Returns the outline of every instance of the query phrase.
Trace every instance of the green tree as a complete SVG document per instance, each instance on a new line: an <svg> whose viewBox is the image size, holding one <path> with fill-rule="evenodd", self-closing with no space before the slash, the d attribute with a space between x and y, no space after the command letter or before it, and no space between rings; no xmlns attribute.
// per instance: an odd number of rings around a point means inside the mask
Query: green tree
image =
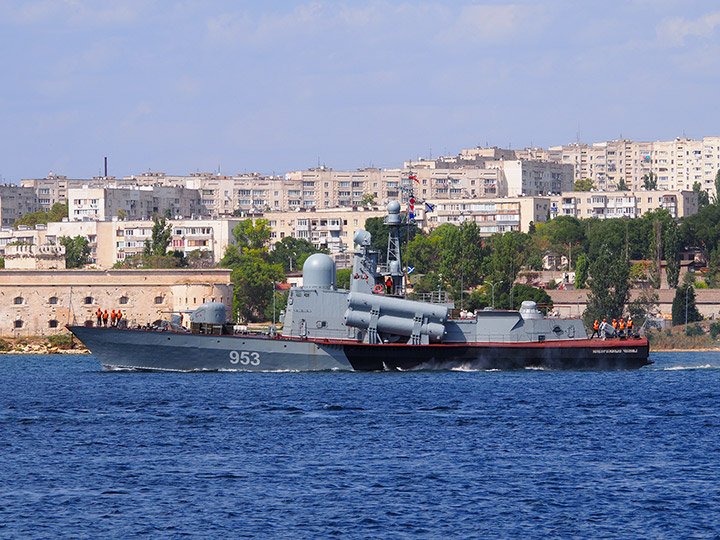
<svg viewBox="0 0 720 540"><path fill-rule="evenodd" d="M446 224L434 230L432 234L428 236L419 232L409 244L405 258L407 263L415 267L415 273L422 274L433 272L439 268L441 256L443 235L438 232L446 230L449 227L454 227L450 224Z"/></svg>
<svg viewBox="0 0 720 540"><path fill-rule="evenodd" d="M643 186L646 190L657 190L657 175L651 172L642 176Z"/></svg>
<svg viewBox="0 0 720 540"><path fill-rule="evenodd" d="M720 204L720 170L718 170L716 174L714 183L715 187L714 202L716 204Z"/></svg>
<svg viewBox="0 0 720 540"><path fill-rule="evenodd" d="M151 233L151 238L146 240L144 247L143 254L147 256L153 255L164 256L167 254L167 249L170 243L170 239L172 232L172 225L167 223L166 218L158 218L156 214L153 217L153 227Z"/></svg>
<svg viewBox="0 0 720 540"><path fill-rule="evenodd" d="M491 252L487 264L488 282L498 283L495 288L496 307L510 308L513 302L511 293L514 282L527 257L527 247L529 243L529 236L516 230L502 234L495 234L490 239Z"/></svg>
<svg viewBox="0 0 720 540"><path fill-rule="evenodd" d="M286 237L273 245L270 254L270 262L274 264L281 264L284 270L288 272L292 270L297 271L301 269L305 258L310 255L319 252L327 252L324 250L318 250L313 244L306 240L292 237Z"/></svg>
<svg viewBox="0 0 720 540"><path fill-rule="evenodd" d="M677 288L672 305L672 325L679 325L702 320L702 316L697 309L696 304L694 287L690 284L684 284Z"/></svg>
<svg viewBox="0 0 720 540"><path fill-rule="evenodd" d="M699 247L706 253L712 251L720 242L720 205L710 205L700 209L696 214L685 217L680 228L680 244L685 247Z"/></svg>
<svg viewBox="0 0 720 540"><path fill-rule="evenodd" d="M590 265L590 278L589 282L590 288L585 316L586 323L595 319L605 319L619 318L623 315L623 311L629 297L630 281L630 265L623 252L613 251L606 247Z"/></svg>
<svg viewBox="0 0 720 540"><path fill-rule="evenodd" d="M547 314L548 309L552 308L553 304L552 299L545 290L523 284L518 284L513 287L513 309L519 310L523 301L534 301L542 312Z"/></svg>
<svg viewBox="0 0 720 540"><path fill-rule="evenodd" d="M350 286L350 280L352 273L352 269L341 269L336 271L336 288L340 289L349 290Z"/></svg>
<svg viewBox="0 0 720 540"><path fill-rule="evenodd" d="M720 287L720 246L712 250L709 255L708 264L708 272L705 278L705 280L709 287L716 288Z"/></svg>
<svg viewBox="0 0 720 540"><path fill-rule="evenodd" d="M269 309L272 314L273 282L285 282L285 276L280 264L269 264L261 257L257 251L251 250L239 256L235 264L231 277L233 284L233 310L235 319L247 321L259 321L266 317Z"/></svg>
<svg viewBox="0 0 720 540"><path fill-rule="evenodd" d="M362 198L361 200L361 204L362 206L375 205L376 203L376 197L374 193L365 193Z"/></svg>
<svg viewBox="0 0 720 540"><path fill-rule="evenodd" d="M575 284L576 289L583 289L586 287L587 277L588 279L589 259L585 254L582 254L578 257L576 265Z"/></svg>
<svg viewBox="0 0 720 540"><path fill-rule="evenodd" d="M630 189L626 182L624 178L621 178L618 183L617 188L618 191L629 191Z"/></svg>
<svg viewBox="0 0 720 540"><path fill-rule="evenodd" d="M638 322L637 326L639 327L658 311L659 297L657 293L652 289L642 289L636 298L627 305L628 313L634 320Z"/></svg>
<svg viewBox="0 0 720 540"><path fill-rule="evenodd" d="M578 191L585 192L590 191L595 188L592 180L588 178L575 181L574 186L574 191Z"/></svg>
<svg viewBox="0 0 720 540"><path fill-rule="evenodd" d="M0 269L4 269L5 267L5 262L4 258L0 258Z"/></svg>
<svg viewBox="0 0 720 540"><path fill-rule="evenodd" d="M702 208L709 205L709 197L707 191L703 190L700 182L696 181L693 185L693 191L697 192L698 200L698 208Z"/></svg>
<svg viewBox="0 0 720 540"><path fill-rule="evenodd" d="M47 215L48 219L47 223L48 222L61 222L63 219L68 217L68 203L66 202L64 203L54 203Z"/></svg>
<svg viewBox="0 0 720 540"><path fill-rule="evenodd" d="M261 218L254 221L251 219L242 220L233 230L234 237L238 245L245 248L253 250L263 249L267 247L270 241L272 234L272 230L267 219Z"/></svg>
<svg viewBox="0 0 720 540"><path fill-rule="evenodd" d="M483 263L488 251L483 247L479 229L475 222L466 222L459 227L453 226L447 229L441 240L441 259L439 267L439 271L452 289L453 297L456 301L462 298L461 287L466 290L481 283Z"/></svg>
<svg viewBox="0 0 720 540"><path fill-rule="evenodd" d="M68 208L67 203L55 203L48 212L41 209L35 212L23 215L15 221L14 226L16 229L22 225L31 227L40 224L46 224L49 222L57 222L61 221L68 216Z"/></svg>
<svg viewBox="0 0 720 540"><path fill-rule="evenodd" d="M60 242L66 249L65 257L66 261L66 266L68 269L77 268L81 268L90 262L90 257L91 249L88 239L82 236L68 237L65 236L60 238Z"/></svg>
<svg viewBox="0 0 720 540"><path fill-rule="evenodd" d="M667 224L667 227L664 233L663 249L666 262L666 274L668 285L672 288L677 287L680 269L680 247L678 226L674 220Z"/></svg>

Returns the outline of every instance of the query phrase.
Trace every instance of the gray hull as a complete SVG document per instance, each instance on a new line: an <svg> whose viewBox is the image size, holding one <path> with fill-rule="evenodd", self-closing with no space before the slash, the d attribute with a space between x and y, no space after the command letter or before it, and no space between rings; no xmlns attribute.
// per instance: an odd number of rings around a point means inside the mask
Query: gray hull
<svg viewBox="0 0 720 540"><path fill-rule="evenodd" d="M106 369L131 369L161 371L216 371L220 370L237 371L300 371L353 370L340 345L320 347L311 341L297 339L275 339L263 336L195 334L178 332L162 332L150 330L103 328L72 326L70 330L94 355Z"/></svg>

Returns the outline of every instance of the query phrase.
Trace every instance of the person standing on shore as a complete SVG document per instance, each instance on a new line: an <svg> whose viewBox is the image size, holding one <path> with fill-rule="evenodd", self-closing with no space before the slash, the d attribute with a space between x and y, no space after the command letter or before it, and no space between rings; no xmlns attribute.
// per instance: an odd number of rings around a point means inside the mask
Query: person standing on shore
<svg viewBox="0 0 720 540"><path fill-rule="evenodd" d="M102 324L102 310L99 308L98 308L96 313L97 321L97 325L99 328Z"/></svg>
<svg viewBox="0 0 720 540"><path fill-rule="evenodd" d="M107 310L104 310L102 317L103 319L103 326L107 326L109 316Z"/></svg>

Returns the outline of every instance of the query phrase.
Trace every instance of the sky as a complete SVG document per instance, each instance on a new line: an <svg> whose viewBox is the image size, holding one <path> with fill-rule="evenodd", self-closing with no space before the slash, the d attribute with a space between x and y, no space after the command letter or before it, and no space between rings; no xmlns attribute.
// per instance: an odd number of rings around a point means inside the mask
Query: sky
<svg viewBox="0 0 720 540"><path fill-rule="evenodd" d="M485 145L516 148L611 140L622 137L642 141L720 135L720 4L714 0L496 1L287 1L197 0L178 1L0 0L0 181L10 182L56 174L85 179L103 173L103 157L108 157L108 174L120 177L149 171L183 175L198 172L282 174L321 165L340 170L364 167L399 168L405 160L458 154L462 149Z"/></svg>

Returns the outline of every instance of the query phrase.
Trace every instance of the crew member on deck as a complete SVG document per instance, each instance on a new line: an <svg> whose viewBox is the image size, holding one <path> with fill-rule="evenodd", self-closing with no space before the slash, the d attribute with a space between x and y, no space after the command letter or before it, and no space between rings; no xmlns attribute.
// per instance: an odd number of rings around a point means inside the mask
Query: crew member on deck
<svg viewBox="0 0 720 540"><path fill-rule="evenodd" d="M631 318L629 317L627 321L627 331L628 337L631 337L633 334L633 322Z"/></svg>
<svg viewBox="0 0 720 540"><path fill-rule="evenodd" d="M593 332L590 339L592 339L597 336L598 337L600 337L599 330L599 323L597 319L595 319L593 325Z"/></svg>
<svg viewBox="0 0 720 540"><path fill-rule="evenodd" d="M97 321L97 325L98 327L102 325L102 310L99 308L98 308L96 313Z"/></svg>
<svg viewBox="0 0 720 540"><path fill-rule="evenodd" d="M118 309L116 315L116 326L120 327L120 322L122 318L122 313L120 309Z"/></svg>
<svg viewBox="0 0 720 540"><path fill-rule="evenodd" d="M624 318L620 318L619 325L620 336L624 336L625 334L625 327L626 327L625 323Z"/></svg>
<svg viewBox="0 0 720 540"><path fill-rule="evenodd" d="M103 326L107 326L109 316L107 310L104 310L102 317L103 319Z"/></svg>
<svg viewBox="0 0 720 540"><path fill-rule="evenodd" d="M393 292L392 287L393 289L393 282L391 277L389 276L388 275L386 282L387 294L392 294Z"/></svg>
<svg viewBox="0 0 720 540"><path fill-rule="evenodd" d="M611 324L614 330L617 332L618 328L618 323L616 319L614 317Z"/></svg>
<svg viewBox="0 0 720 540"><path fill-rule="evenodd" d="M113 327L116 325L116 313L114 309L112 309L110 316L110 326Z"/></svg>

